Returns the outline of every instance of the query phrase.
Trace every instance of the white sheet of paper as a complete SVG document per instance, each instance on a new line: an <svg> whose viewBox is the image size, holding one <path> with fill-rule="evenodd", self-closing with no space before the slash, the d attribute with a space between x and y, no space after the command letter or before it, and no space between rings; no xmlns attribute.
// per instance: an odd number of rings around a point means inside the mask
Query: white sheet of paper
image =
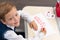
<svg viewBox="0 0 60 40"><path fill-rule="evenodd" d="M38 26L38 30L36 31L32 30L35 32L35 36L36 35L39 36L37 35L41 28L44 27L45 27L47 32L45 36L48 36L55 33L55 31L52 26L47 19L43 14L40 13L33 16L33 17Z"/></svg>

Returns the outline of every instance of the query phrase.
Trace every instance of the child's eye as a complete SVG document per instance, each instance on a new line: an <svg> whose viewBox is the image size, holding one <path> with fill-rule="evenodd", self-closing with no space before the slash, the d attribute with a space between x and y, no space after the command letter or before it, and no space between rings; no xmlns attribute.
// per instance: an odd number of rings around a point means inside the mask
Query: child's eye
<svg viewBox="0 0 60 40"><path fill-rule="evenodd" d="M9 20L12 20L12 18L9 18Z"/></svg>

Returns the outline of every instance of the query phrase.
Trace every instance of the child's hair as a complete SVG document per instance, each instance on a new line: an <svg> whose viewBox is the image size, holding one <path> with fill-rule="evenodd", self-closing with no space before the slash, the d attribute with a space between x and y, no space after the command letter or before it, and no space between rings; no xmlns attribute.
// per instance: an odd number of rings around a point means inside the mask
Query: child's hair
<svg viewBox="0 0 60 40"><path fill-rule="evenodd" d="M10 13L10 11L13 7L17 7L15 5L9 2L4 2L0 3L0 20L3 19L1 20L5 20L5 16L9 11Z"/></svg>

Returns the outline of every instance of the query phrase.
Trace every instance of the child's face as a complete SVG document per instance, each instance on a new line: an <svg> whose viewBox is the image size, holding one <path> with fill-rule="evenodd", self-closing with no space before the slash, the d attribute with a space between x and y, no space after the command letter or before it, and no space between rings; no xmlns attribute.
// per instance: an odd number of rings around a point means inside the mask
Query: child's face
<svg viewBox="0 0 60 40"><path fill-rule="evenodd" d="M12 10L5 15L5 19L4 24L16 27L19 26L20 22L20 17L17 12L17 10L14 6L12 9Z"/></svg>

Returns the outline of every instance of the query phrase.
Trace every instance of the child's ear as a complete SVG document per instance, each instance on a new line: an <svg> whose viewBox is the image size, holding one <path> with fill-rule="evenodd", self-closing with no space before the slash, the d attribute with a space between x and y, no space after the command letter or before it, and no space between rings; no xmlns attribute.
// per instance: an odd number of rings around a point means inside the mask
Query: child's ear
<svg viewBox="0 0 60 40"><path fill-rule="evenodd" d="M1 19L1 22L4 24L6 24L4 20Z"/></svg>

